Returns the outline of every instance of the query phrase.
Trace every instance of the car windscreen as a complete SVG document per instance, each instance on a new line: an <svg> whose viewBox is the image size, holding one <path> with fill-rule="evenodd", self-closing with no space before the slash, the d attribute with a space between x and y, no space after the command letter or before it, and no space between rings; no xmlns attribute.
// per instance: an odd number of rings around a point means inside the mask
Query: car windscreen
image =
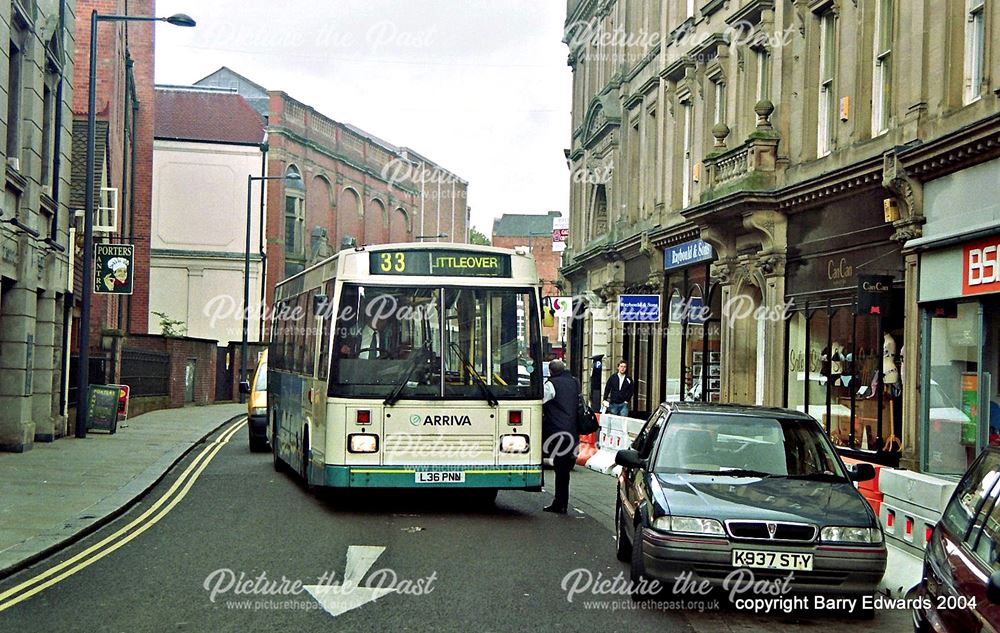
<svg viewBox="0 0 1000 633"><path fill-rule="evenodd" d="M695 473L702 474L751 473L781 477L824 477L847 478L831 444L817 424L807 419L684 413L675 413L668 420L662 432L654 464L654 471L669 473Z"/></svg>

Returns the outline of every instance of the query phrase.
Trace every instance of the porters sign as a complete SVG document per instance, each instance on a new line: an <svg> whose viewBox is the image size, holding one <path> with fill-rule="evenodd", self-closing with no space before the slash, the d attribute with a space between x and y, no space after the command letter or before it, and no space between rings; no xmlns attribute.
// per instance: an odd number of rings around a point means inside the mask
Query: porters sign
<svg viewBox="0 0 1000 633"><path fill-rule="evenodd" d="M94 248L95 273L94 284L94 293L99 294L115 294L132 295L133 289L134 245L127 245L97 244Z"/></svg>

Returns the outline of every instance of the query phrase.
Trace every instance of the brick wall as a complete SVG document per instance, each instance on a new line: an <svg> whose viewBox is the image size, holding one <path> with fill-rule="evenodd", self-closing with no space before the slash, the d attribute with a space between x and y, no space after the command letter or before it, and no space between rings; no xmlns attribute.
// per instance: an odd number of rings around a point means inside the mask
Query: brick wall
<svg viewBox="0 0 1000 633"><path fill-rule="evenodd" d="M127 347L170 353L170 388L169 407L174 408L189 404L204 405L214 402L216 373L217 351L217 341L184 337L166 337L155 335L140 335L132 334L127 339L125 345ZM194 400L190 403L185 402L185 372L189 360L195 360Z"/></svg>

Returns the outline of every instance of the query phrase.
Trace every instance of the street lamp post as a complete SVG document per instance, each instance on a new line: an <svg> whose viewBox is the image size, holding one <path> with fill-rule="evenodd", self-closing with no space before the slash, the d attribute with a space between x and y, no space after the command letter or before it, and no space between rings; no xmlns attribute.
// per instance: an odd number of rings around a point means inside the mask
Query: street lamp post
<svg viewBox="0 0 1000 633"><path fill-rule="evenodd" d="M96 111L96 76L98 23L105 21L135 21L152 22L161 21L178 26L191 27L196 25L195 21L184 13L166 17L118 15L99 15L95 9L91 14L90 35L88 101L86 161L86 176L83 259L82 264L81 313L79 327L79 346L77 384L76 438L86 438L86 400L89 381L89 351L92 280L93 252L94 178Z"/></svg>
<svg viewBox="0 0 1000 633"><path fill-rule="evenodd" d="M240 402L244 403L248 385L245 384L247 380L248 332L249 289L252 209L252 183L256 181L279 180L301 180L301 176L295 172L280 176L256 176L248 175L247 182L247 200L245 246L244 279L243 305L242 316L242 333L240 371Z"/></svg>

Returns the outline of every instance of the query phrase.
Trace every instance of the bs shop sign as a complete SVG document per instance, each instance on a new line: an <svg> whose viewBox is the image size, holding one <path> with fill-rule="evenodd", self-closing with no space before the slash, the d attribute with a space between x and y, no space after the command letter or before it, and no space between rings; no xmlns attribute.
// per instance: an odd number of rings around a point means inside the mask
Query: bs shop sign
<svg viewBox="0 0 1000 633"><path fill-rule="evenodd" d="M134 245L124 245L97 244L95 248L95 269L94 292L98 294L117 294L132 295L133 289Z"/></svg>
<svg viewBox="0 0 1000 633"><path fill-rule="evenodd" d="M882 275L858 275L858 313L865 315L875 315L887 317L891 306L891 296L893 277Z"/></svg>
<svg viewBox="0 0 1000 633"><path fill-rule="evenodd" d="M965 245L963 251L963 281L962 294L967 295L1000 292L1000 236L996 236Z"/></svg>

